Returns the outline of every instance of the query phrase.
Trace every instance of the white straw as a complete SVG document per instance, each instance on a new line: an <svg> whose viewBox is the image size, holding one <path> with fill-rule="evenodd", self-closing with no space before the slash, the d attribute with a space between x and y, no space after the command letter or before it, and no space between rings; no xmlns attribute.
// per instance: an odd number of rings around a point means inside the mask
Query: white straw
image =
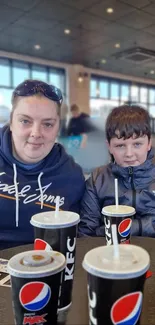
<svg viewBox="0 0 155 325"><path fill-rule="evenodd" d="M59 213L60 197L61 196L56 196L55 203L56 201L55 210L55 218L57 218Z"/></svg>
<svg viewBox="0 0 155 325"><path fill-rule="evenodd" d="M115 224L112 224L112 235L114 250L114 257L115 259L119 259L119 250L118 247L119 249L118 242L117 234L116 225Z"/></svg>
<svg viewBox="0 0 155 325"><path fill-rule="evenodd" d="M119 179L115 178L115 204L117 208L119 203L118 200L118 180Z"/></svg>

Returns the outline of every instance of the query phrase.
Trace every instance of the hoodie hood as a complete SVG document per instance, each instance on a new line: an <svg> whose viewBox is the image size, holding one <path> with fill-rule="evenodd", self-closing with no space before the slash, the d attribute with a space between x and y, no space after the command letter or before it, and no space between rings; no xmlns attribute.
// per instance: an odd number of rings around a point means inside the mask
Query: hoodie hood
<svg viewBox="0 0 155 325"><path fill-rule="evenodd" d="M56 143L53 147L50 153L44 158L40 164L34 164L34 168L32 168L32 173L32 174L37 173L43 169L43 168L50 169L51 172L52 168L54 171L64 164L70 158L67 154L61 144ZM24 168L22 168L21 163L13 157L12 153L11 132L9 126L4 126L0 131L0 153L7 162L8 162L12 167L13 163L17 165L19 169L24 169L24 173L28 173L29 175L31 174L31 170L28 170Z"/></svg>
<svg viewBox="0 0 155 325"><path fill-rule="evenodd" d="M0 206L5 204L5 215L7 212L7 219L10 212L12 222L16 228L20 228L21 233L20 238L22 234L21 228L25 227L29 229L27 225L27 218L30 219L33 214L52 209L55 210L56 201L56 197L60 195L60 206L61 210L69 210L75 212L79 212L79 203L84 191L84 177L81 169L65 151L62 145L56 143L53 147L51 151L43 160L40 164L36 164L30 169L24 168L24 163L23 165L13 157L12 153L11 134L9 126L5 126L0 131ZM5 224L5 219L0 224ZM32 228L31 230L31 237L32 235ZM13 214L14 216L14 222L13 219Z"/></svg>

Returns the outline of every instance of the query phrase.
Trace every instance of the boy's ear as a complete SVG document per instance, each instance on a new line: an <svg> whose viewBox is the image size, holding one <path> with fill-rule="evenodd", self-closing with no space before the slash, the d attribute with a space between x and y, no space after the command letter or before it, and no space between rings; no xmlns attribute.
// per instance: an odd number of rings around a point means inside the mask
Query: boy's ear
<svg viewBox="0 0 155 325"><path fill-rule="evenodd" d="M109 151L110 153L110 145L108 141L109 140L106 140L106 144Z"/></svg>
<svg viewBox="0 0 155 325"><path fill-rule="evenodd" d="M150 138L148 146L148 151L151 149L152 145L152 138Z"/></svg>

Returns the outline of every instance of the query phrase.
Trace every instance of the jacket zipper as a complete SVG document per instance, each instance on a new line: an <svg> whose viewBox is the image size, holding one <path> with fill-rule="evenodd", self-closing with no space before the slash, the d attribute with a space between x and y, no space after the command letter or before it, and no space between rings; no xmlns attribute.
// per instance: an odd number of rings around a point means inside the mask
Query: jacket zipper
<svg viewBox="0 0 155 325"><path fill-rule="evenodd" d="M129 168L129 174L131 178L131 182L132 194L132 205L135 209L136 211L136 191L134 186L133 177L133 167L129 167L128 170ZM139 235L143 234L142 233L142 227L141 220L142 219L138 218L137 219L139 223Z"/></svg>
<svg viewBox="0 0 155 325"><path fill-rule="evenodd" d="M133 167L129 167L128 170L129 170L129 174L131 178L131 182L132 194L132 205L136 210L136 192L134 187L133 176Z"/></svg>

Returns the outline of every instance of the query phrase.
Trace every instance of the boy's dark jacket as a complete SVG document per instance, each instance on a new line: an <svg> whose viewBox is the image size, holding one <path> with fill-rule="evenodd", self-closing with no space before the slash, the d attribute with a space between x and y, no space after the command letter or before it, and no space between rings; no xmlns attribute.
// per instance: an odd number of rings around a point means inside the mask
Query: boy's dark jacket
<svg viewBox="0 0 155 325"><path fill-rule="evenodd" d="M0 131L0 249L4 248L33 242L33 228L29 222L32 215L44 211L51 211L55 209L55 199L57 195L60 195L60 209L79 212L79 203L84 191L84 179L81 168L75 163L71 157L67 155L63 147L59 144L55 144L52 150L39 166L29 170L23 169L12 156L11 141L11 136L9 128L5 126ZM18 228L16 225L18 222Z"/></svg>
<svg viewBox="0 0 155 325"><path fill-rule="evenodd" d="M123 168L114 163L111 163L95 170L87 181L86 186L86 191L81 204L81 221L79 227L79 235L102 236L105 234L103 223L103 218L101 214L101 211L104 206L115 204L114 191L114 179L118 177L119 193L119 204L133 206L136 210L136 214L132 224L132 234L137 235L155 237L155 157L154 157L153 149L149 151L147 159L144 163L136 167L129 167Z"/></svg>

